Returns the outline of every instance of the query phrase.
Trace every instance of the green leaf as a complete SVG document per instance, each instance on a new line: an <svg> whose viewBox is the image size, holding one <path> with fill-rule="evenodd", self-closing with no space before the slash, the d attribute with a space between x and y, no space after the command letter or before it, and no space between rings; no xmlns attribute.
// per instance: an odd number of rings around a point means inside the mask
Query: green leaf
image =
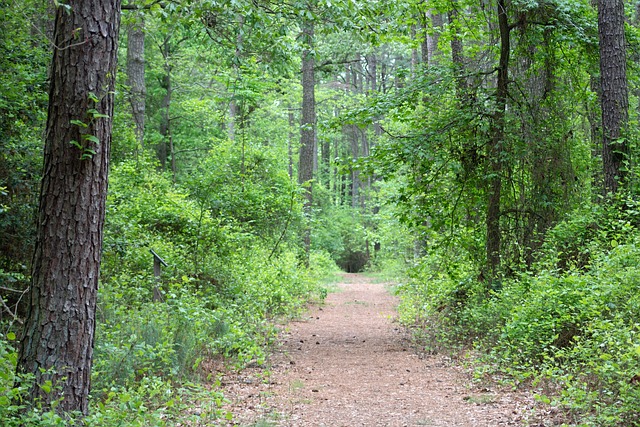
<svg viewBox="0 0 640 427"><path fill-rule="evenodd" d="M83 138L88 141L92 142L99 145L100 141L95 135L86 134L88 135L83 135Z"/></svg>
<svg viewBox="0 0 640 427"><path fill-rule="evenodd" d="M91 109L87 110L87 115L91 115L92 118L109 118L109 116L98 112L96 109Z"/></svg>
<svg viewBox="0 0 640 427"><path fill-rule="evenodd" d="M88 126L87 124L80 120L70 120L70 122L71 124L79 126L83 128L87 128Z"/></svg>
<svg viewBox="0 0 640 427"><path fill-rule="evenodd" d="M11 332L10 332L6 334L6 336L7 340L12 341L13 341L17 338L16 337L15 333Z"/></svg>

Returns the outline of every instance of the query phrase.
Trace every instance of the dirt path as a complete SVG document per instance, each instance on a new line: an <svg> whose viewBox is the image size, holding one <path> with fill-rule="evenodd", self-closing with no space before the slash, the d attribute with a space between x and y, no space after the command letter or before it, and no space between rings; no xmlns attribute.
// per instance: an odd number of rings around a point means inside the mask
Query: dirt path
<svg viewBox="0 0 640 427"><path fill-rule="evenodd" d="M414 352L400 327L394 322L396 300L386 292L384 285L373 283L362 275L347 274L339 292L329 294L324 307L314 309L302 320L291 324L278 353L273 356L272 366L267 377L259 370L243 371L238 377L224 377L225 394L232 400L229 408L235 414L233 426L332 426L463 426L467 427L520 425L521 419L516 410L523 402L507 394L469 388L468 376L441 357L421 357Z"/></svg>

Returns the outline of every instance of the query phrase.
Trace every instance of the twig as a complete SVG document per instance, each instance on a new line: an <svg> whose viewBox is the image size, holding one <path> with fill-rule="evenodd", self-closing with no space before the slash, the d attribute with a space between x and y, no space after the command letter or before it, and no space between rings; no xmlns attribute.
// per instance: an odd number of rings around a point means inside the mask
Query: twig
<svg viewBox="0 0 640 427"><path fill-rule="evenodd" d="M19 324L23 325L24 323L22 320L17 317L17 303L16 306L16 313L12 312L11 310L6 304L3 298L0 297L0 302L2 303L2 307L12 316L14 321L18 322Z"/></svg>

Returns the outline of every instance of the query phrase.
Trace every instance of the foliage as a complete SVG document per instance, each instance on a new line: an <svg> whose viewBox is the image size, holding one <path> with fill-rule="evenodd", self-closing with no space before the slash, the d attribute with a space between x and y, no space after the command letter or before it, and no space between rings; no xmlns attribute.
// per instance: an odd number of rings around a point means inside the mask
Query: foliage
<svg viewBox="0 0 640 427"><path fill-rule="evenodd" d="M47 67L48 54L45 39L42 34L47 15L42 2L28 1L22 4L14 2L3 2L0 6L0 31L3 35L0 46L0 269L15 279L8 283L20 290L26 287L25 281L18 278L27 274L33 241L33 215L35 208L41 164L41 128L45 119ZM5 296L13 301L15 295Z"/></svg>
<svg viewBox="0 0 640 427"><path fill-rule="evenodd" d="M314 217L314 222L312 230L312 241L313 247L331 254L337 265L343 270L349 272L357 272L362 271L369 261L367 234L361 214L350 207L337 207L329 211L322 209L321 204L317 203L317 213ZM316 187L315 193L318 197L322 191Z"/></svg>
<svg viewBox="0 0 640 427"><path fill-rule="evenodd" d="M587 0L507 1L511 47L508 100L498 153L488 150L495 132L496 80L499 50L496 11L485 2L459 1L360 2L353 1L238 2L138 2L142 9L123 11L124 22L145 21L146 118L143 148L135 138L124 73L119 73L95 350L93 412L83 422L89 425L173 425L179 422L210 423L225 416L211 364L223 357L240 365L264 362L277 332L274 319L298 315L308 301L327 296L319 284L330 279L337 266L354 271L367 268L402 278L400 320L415 331L429 351L474 347L486 353L479 371L509 373L513 384L525 383L541 389L540 400L567 407L577 424L609 426L638 425L638 303L638 172L630 158L626 189L610 199L600 197L598 74L596 11ZM38 407L22 412L19 401L30 379L14 377L13 335L24 310L21 296L28 283L47 85L46 2L1 2L0 82L0 284L11 316L0 319L7 336L0 343L0 400L18 403L0 408L0 419L10 425L60 425L77 422ZM301 188L295 183L301 97L299 79L300 55L308 42L298 35L303 19L315 22L317 169L312 212L303 214ZM503 183L499 209L500 270L492 277L486 269L487 217L491 182L498 178ZM629 78L632 102L638 99L638 27L628 7ZM310 266L302 266L300 233L311 225ZM637 114L634 109L628 136L633 155L637 155ZM156 279L150 249L168 263ZM438 45L429 62L424 50L436 36ZM190 411L187 402L198 399L203 407ZM490 166L500 163L498 177ZM213 392L201 387L209 381Z"/></svg>
<svg viewBox="0 0 640 427"><path fill-rule="evenodd" d="M619 211L616 219L612 211L596 209L590 212L605 212L610 222L596 221L603 229L589 236L575 247L589 248L588 263L564 263L558 268L558 258L552 255L540 264L537 273L525 273L504 281L487 295L470 263L462 261L444 263L434 252L414 272L412 281L399 289L403 297L401 320L416 327L431 350L451 349L462 344L475 346L489 354L483 359L484 367L477 370L479 378L497 370L510 375L514 384L525 383L537 387L540 400L560 406L568 410L574 421L581 425L622 426L637 424L638 400L637 376L640 371L638 352L640 348L637 319L640 314L638 301L640 272L637 261L640 256L640 241L627 220L629 211ZM550 248L564 248L567 242L592 230L593 216L587 221L577 215L561 223L551 232L545 245Z"/></svg>

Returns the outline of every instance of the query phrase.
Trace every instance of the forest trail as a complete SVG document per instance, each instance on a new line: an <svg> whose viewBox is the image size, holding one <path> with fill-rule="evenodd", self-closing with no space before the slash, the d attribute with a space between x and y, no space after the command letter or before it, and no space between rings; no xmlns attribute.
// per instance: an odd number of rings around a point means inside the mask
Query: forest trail
<svg viewBox="0 0 640 427"><path fill-rule="evenodd" d="M330 293L324 306L314 308L300 320L292 322L282 337L281 348L273 355L268 377L258 368L243 371L235 376L229 374L223 378L224 393L231 402L228 407L234 414L233 426L293 426L297 427L384 426L459 426L469 427L521 425L522 418L518 413L523 404L521 397L491 390L470 388L469 379L461 369L452 365L444 357L417 355L402 328L395 321L397 300L387 292L385 285L359 274L345 274L338 292Z"/></svg>

